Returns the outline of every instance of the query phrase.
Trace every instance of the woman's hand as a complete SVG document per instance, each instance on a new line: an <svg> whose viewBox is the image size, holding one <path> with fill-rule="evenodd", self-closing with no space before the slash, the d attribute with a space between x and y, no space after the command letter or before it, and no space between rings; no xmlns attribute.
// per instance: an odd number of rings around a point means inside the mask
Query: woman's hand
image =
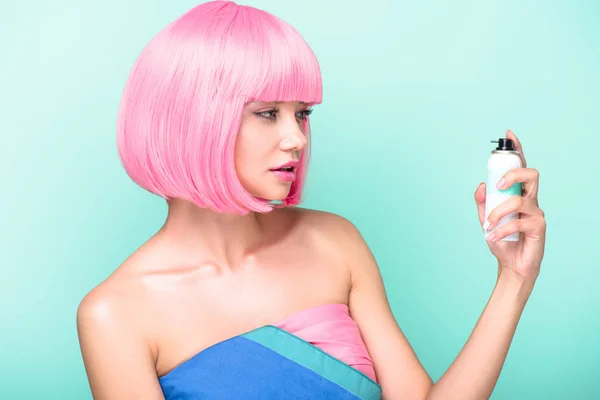
<svg viewBox="0 0 600 400"><path fill-rule="evenodd" d="M520 219L512 221L495 230L493 234L486 238L490 249L498 260L499 266L499 275L506 272L528 282L534 282L538 276L544 252L546 232L546 223L544 213L539 207L538 198L539 172L535 169L527 168L526 162L521 144L516 136L509 130L506 137L513 140L517 151L519 151L523 167L510 170L504 176L504 183L502 188L507 188L517 182L522 182L522 195L511 197L493 210L488 217L489 227L485 219L485 209L486 187L482 182L475 192L475 199L482 228L493 229L501 218L508 214L515 212L520 213ZM520 232L520 239L516 242L504 242L499 239L516 232Z"/></svg>

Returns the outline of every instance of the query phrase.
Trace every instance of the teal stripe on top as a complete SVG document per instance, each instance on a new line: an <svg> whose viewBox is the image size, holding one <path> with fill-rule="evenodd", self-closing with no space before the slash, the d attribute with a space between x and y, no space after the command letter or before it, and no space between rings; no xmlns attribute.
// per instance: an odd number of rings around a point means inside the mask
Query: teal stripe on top
<svg viewBox="0 0 600 400"><path fill-rule="evenodd" d="M329 380L337 384L363 400L381 400L381 387L366 375L300 338L282 329L269 325L246 333L241 336L254 341L311 370Z"/></svg>

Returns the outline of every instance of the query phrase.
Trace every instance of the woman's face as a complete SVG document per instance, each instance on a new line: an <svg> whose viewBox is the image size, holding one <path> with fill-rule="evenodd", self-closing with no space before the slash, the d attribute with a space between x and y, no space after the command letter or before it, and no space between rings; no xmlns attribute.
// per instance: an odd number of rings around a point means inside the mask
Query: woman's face
<svg viewBox="0 0 600 400"><path fill-rule="evenodd" d="M235 163L236 171L241 183L249 193L256 197L268 200L283 200L288 194L292 184L296 177L296 172L302 152L307 144L307 139L303 130L302 123L311 112L305 103L297 102L252 102L245 105L241 123L236 142L235 153Z"/></svg>

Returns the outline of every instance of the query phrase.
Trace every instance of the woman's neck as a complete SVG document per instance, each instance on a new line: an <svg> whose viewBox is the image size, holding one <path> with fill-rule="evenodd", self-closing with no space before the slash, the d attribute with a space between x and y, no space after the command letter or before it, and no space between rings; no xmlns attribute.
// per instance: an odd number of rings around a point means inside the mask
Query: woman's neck
<svg viewBox="0 0 600 400"><path fill-rule="evenodd" d="M265 224L266 214L251 212L245 215L241 215L230 213L220 213L207 209L201 208L188 201L177 199L170 199L168 203L169 209L165 223L157 235L176 243L178 247L211 259L223 267L227 266L233 269L244 264L248 259L252 257L266 240Z"/></svg>

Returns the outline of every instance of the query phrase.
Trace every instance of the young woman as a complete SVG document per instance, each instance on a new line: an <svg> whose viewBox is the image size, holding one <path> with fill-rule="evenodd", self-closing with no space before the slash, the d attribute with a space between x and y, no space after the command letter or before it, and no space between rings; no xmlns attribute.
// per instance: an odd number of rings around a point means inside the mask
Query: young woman
<svg viewBox="0 0 600 400"><path fill-rule="evenodd" d="M511 170L505 177L505 188L522 181L524 194L502 204L490 216L491 229L504 215L519 211L521 218L496 230L496 238L488 238L489 247L498 260L498 279L493 293L467 344L440 380L433 384L393 317L376 262L357 229L349 221L337 215L298 207L309 161L309 113L322 99L322 83L318 62L308 45L290 25L267 12L226 1L213 1L196 6L162 30L141 53L125 86L118 121L118 148L125 169L135 183L168 201L168 214L164 226L83 299L78 309L77 323L84 362L94 399L351 399L481 399L489 397L495 385L519 319L539 273L545 245L545 218L538 205L538 171L527 167ZM485 184L479 185L474 196L482 226L484 222ZM521 232L520 242L498 241L512 232ZM514 141L523 158L520 141L509 131L506 136Z"/></svg>

